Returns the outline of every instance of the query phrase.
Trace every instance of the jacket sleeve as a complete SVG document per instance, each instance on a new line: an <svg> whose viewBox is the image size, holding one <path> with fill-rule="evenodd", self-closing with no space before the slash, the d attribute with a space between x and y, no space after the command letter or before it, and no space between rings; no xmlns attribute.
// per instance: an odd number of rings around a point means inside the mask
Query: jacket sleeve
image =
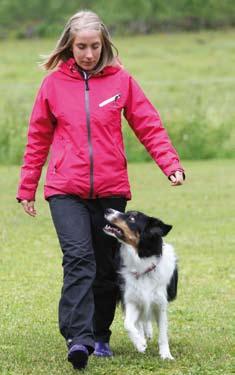
<svg viewBox="0 0 235 375"><path fill-rule="evenodd" d="M29 200L35 200L35 196L39 180L42 172L42 168L46 161L53 136L55 119L54 119L50 109L47 96L46 79L45 79L37 95L33 108L29 123L27 142L24 154L23 165L21 169L20 180L18 190L17 198L19 201L24 199Z"/></svg>
<svg viewBox="0 0 235 375"><path fill-rule="evenodd" d="M180 163L178 155L171 142L166 130L163 126L159 113L153 106L145 95L142 90L133 78L129 76L129 90L124 111L124 115L137 137L147 150L166 176L169 176L178 170L183 172L183 169Z"/></svg>

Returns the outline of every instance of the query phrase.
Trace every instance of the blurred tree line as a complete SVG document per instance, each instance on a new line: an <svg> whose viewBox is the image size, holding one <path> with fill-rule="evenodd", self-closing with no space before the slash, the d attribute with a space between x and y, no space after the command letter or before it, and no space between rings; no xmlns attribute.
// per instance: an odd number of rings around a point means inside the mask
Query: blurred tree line
<svg viewBox="0 0 235 375"><path fill-rule="evenodd" d="M93 10L99 14L107 25L113 34L151 33L157 30L165 31L182 30L196 30L208 28L214 28L235 26L235 0L109 0L10 0L0 0L0 38L14 37L21 38L46 37L57 36L61 31L65 23L70 16L77 11L83 9L89 9Z"/></svg>

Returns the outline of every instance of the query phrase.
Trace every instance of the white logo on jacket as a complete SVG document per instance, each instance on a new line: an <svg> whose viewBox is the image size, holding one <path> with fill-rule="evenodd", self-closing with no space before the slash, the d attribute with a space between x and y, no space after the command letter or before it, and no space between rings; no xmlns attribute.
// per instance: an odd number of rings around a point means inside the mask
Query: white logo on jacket
<svg viewBox="0 0 235 375"><path fill-rule="evenodd" d="M108 104L112 102L116 101L122 96L119 94L117 94L113 96L112 97L107 99L107 100L104 101L99 104L99 107L103 107Z"/></svg>

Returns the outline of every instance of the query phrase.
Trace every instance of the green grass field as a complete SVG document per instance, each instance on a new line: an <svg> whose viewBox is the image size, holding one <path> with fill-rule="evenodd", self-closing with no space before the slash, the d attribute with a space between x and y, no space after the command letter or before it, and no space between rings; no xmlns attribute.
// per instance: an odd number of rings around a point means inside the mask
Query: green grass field
<svg viewBox="0 0 235 375"><path fill-rule="evenodd" d="M145 355L138 354L130 342L124 329L121 311L119 309L113 326L112 347L116 356L111 360L91 358L86 374L95 375L151 375L231 375L234 371L234 301L235 193L234 160L219 160L215 161L184 162L188 179L184 186L175 188L170 186L168 181L152 163L142 164L131 164L129 168L133 194L133 199L127 206L157 216L174 226L167 239L175 246L179 259L180 278L178 299L170 305L169 311L171 351L177 361L171 362L164 362L159 359L155 336ZM62 274L60 250L51 221L47 204L42 197L42 183L40 187L37 199L38 216L34 219L26 215L15 200L19 169L12 166L0 167L1 208L0 223L1 246L0 269L1 294L0 303L1 318L0 323L0 375L58 375L76 373L66 359L66 351L64 342L58 331L57 322L57 304L60 293Z"/></svg>
<svg viewBox="0 0 235 375"><path fill-rule="evenodd" d="M114 41L119 50L120 59L128 70L133 74L155 106L159 109L165 125L173 140L181 156L185 159L195 159L235 157L235 132L234 128L235 116L234 104L235 100L235 29L231 30L199 32L195 33L179 33L171 34L161 33L153 35L117 38ZM9 164L15 164L20 162L25 141L25 136L29 117L36 92L45 73L39 70L37 66L39 55L49 53L55 45L55 40L22 40L0 41L1 58L0 63L0 87L1 91L0 100L0 163ZM146 154L141 147L129 133L128 126L125 130L128 157L133 160L142 161L146 159Z"/></svg>

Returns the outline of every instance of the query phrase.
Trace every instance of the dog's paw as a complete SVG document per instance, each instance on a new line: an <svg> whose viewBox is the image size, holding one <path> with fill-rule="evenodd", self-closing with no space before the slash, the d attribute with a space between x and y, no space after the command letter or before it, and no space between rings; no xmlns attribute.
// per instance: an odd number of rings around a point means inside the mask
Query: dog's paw
<svg viewBox="0 0 235 375"><path fill-rule="evenodd" d="M160 355L161 359L164 360L175 360L175 359L169 352L168 354L164 354Z"/></svg>
<svg viewBox="0 0 235 375"><path fill-rule="evenodd" d="M159 352L161 359L166 360L175 360L173 356L172 356L168 347L163 347L161 348L160 348Z"/></svg>
<svg viewBox="0 0 235 375"><path fill-rule="evenodd" d="M137 342L135 342L135 346L138 351L139 352L144 353L147 347L147 345L146 340L140 340Z"/></svg>

